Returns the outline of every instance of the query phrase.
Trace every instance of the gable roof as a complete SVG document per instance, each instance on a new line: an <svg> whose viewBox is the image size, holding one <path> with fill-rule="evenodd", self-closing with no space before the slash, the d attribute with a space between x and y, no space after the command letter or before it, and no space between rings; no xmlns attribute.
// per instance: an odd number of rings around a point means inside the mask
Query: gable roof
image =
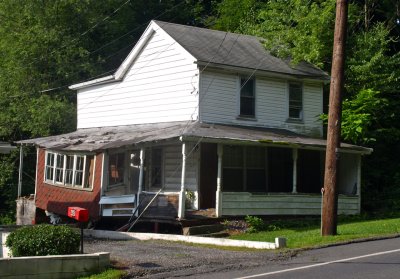
<svg viewBox="0 0 400 279"><path fill-rule="evenodd" d="M271 55L264 47L261 42L262 39L254 36L233 33L177 24L153 20L130 53L114 74L109 76L100 78L70 86L69 89L78 89L93 85L122 80L128 69L132 64L145 46L153 33L158 32L170 37L190 55L194 60L193 62L198 64L223 68L231 67L241 69L255 71L261 71L292 76L300 78L307 78L319 80L329 80L328 74L312 65L305 62L301 62L296 65L291 65L289 60L284 60Z"/></svg>
<svg viewBox="0 0 400 279"><path fill-rule="evenodd" d="M258 70L298 76L303 77L319 78L326 79L328 76L325 72L306 62L302 62L296 65L290 65L290 61L285 61L270 54L261 43L262 39L254 36L233 33L196 27L158 21L153 21L165 31L200 62L224 65Z"/></svg>

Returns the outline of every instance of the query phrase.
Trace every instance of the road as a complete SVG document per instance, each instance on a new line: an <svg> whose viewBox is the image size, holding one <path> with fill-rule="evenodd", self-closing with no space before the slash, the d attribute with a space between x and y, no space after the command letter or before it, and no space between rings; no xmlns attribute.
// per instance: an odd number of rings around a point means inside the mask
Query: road
<svg viewBox="0 0 400 279"><path fill-rule="evenodd" d="M253 268L248 268L240 270L232 270L225 272L213 273L198 275L194 275L186 278L235 278L239 279L262 278L275 279L279 278L292 279L290 278L303 279L319 278L328 279L332 278L353 279L400 278L400 238L389 239L350 244L306 251L299 254L295 257L284 261L272 262L268 262L265 266Z"/></svg>

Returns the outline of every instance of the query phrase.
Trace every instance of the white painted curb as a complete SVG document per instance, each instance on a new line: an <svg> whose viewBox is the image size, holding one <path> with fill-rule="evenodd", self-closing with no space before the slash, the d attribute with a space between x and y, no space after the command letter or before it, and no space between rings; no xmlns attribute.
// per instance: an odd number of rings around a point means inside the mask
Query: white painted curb
<svg viewBox="0 0 400 279"><path fill-rule="evenodd" d="M90 237L102 239L123 240L155 240L178 241L190 243L203 244L215 245L220 246L241 247L259 249L273 249L284 248L286 243L285 238L275 238L275 243L269 242L248 241L238 240L219 238L203 237L193 236L175 235L167 234L143 233L119 232L114 231L96 230L90 230L86 229L83 234L87 237Z"/></svg>

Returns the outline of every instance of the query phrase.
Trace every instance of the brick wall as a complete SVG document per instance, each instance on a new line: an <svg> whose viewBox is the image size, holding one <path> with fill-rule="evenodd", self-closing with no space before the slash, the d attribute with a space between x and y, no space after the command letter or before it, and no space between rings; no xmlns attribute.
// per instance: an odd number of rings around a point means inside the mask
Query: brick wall
<svg viewBox="0 0 400 279"><path fill-rule="evenodd" d="M36 200L35 204L38 208L61 215L67 215L67 208L70 206L79 206L88 209L90 218L95 220L99 219L99 202L101 190L101 175L103 154L101 153L96 155L93 189L89 191L85 190L74 189L51 185L44 182L45 160L45 149L39 149L38 163L38 170L36 179L37 181Z"/></svg>

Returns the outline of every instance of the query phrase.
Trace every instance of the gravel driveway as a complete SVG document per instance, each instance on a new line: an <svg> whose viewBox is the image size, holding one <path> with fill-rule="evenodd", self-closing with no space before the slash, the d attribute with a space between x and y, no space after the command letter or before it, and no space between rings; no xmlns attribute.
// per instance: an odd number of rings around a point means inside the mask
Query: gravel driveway
<svg viewBox="0 0 400 279"><path fill-rule="evenodd" d="M201 274L234 269L239 269L247 267L255 267L267 264L270 261L284 260L291 256L289 253L280 253L276 251L269 250L253 251L231 251L214 248L203 247L173 242L150 240L152 241L139 241L135 240L127 241L97 240L91 239L85 239L85 246L84 248L86 253L101 252L111 252L111 259L115 266L125 269L128 273L130 278L142 277L149 278L160 278L183 277L197 274Z"/></svg>

